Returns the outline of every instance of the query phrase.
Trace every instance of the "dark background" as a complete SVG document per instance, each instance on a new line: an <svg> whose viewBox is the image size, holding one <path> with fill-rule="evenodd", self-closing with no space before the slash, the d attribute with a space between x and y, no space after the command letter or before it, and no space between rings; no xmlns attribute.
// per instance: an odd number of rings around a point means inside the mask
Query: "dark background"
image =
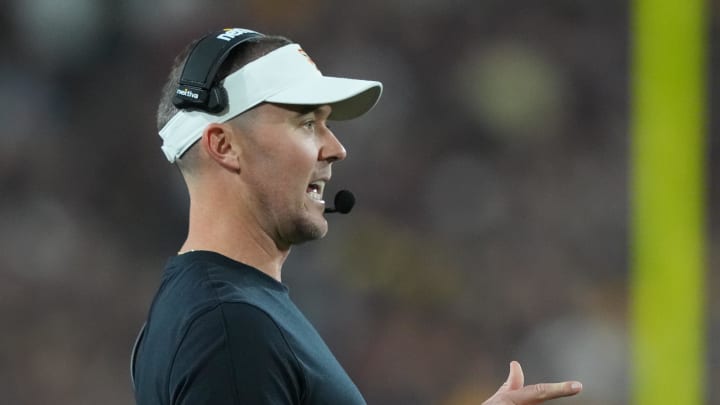
<svg viewBox="0 0 720 405"><path fill-rule="evenodd" d="M350 152L347 160L336 165L330 193L343 186L353 190L359 202L351 215L330 217L330 235L321 241L295 247L282 274L295 300L317 327L371 404L479 404L503 382L510 359L522 361L528 383L571 378L585 381L585 393L565 404L624 404L628 396L628 208L629 12L627 2L616 0L520 0L268 1L132 0L117 2L90 0L5 0L0 11L0 268L0 401L4 404L131 404L128 371L129 350L144 318L167 257L175 253L185 237L188 199L179 173L164 160L155 126L157 99L173 58L190 40L214 29L236 26L287 36L303 45L325 74L381 80L386 90L379 104L368 116L332 127ZM720 379L717 349L720 301L710 293L708 382ZM709 166L710 211L717 211L716 160ZM709 155L718 151L714 124L708 142ZM719 277L709 270L708 291L716 291ZM716 235L717 215L708 221L709 234ZM718 389L709 384L711 398L720 398ZM710 238L709 250L716 253L717 238Z"/></svg>

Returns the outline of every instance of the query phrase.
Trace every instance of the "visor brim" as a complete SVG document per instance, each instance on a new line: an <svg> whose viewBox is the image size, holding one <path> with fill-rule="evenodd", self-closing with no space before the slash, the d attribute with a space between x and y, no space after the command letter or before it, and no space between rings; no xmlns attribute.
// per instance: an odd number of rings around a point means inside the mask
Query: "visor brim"
<svg viewBox="0 0 720 405"><path fill-rule="evenodd" d="M382 93L382 86L381 82L354 79L322 76L317 76L303 81L265 99L268 102L295 105L329 105L333 108L329 120L349 120L360 116L371 110L379 99Z"/></svg>

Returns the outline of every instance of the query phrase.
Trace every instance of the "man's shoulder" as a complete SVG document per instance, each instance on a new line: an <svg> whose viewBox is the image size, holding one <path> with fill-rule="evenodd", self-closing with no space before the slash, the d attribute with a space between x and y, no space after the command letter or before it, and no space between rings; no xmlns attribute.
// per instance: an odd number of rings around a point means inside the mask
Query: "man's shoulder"
<svg viewBox="0 0 720 405"><path fill-rule="evenodd" d="M210 307L214 307L223 302L243 302L252 304L266 310L266 303L275 304L279 301L287 300L287 288L283 285L256 269L238 262L234 262L220 255L210 252L195 252L171 259L165 270L162 283L157 295L155 304L169 304L173 312L188 310L195 312Z"/></svg>
<svg viewBox="0 0 720 405"><path fill-rule="evenodd" d="M288 307L292 307L285 287L256 270L236 262L226 263L225 258L209 253L172 258L165 270L162 283L151 306L148 323L158 336L179 345L183 338L197 322L204 324L208 331L223 332L232 323L225 319L229 316L236 318L245 316L247 318L241 325L251 325L252 321L259 321L262 317L254 317L252 313L258 311L266 316L275 324L280 323L284 320Z"/></svg>
<svg viewBox="0 0 720 405"><path fill-rule="evenodd" d="M195 260L171 260L166 268L161 285L152 303L142 344L139 346L137 371L140 378L151 375L160 377L157 381L161 386L172 385L172 379L191 377L185 374L208 362L216 365L215 371L235 366L227 355L245 347L253 353L264 350L278 354L283 353L289 364L297 364L284 336L284 332L271 312L282 312L283 291L250 271L246 271L242 266L227 266L222 263L195 258Z"/></svg>

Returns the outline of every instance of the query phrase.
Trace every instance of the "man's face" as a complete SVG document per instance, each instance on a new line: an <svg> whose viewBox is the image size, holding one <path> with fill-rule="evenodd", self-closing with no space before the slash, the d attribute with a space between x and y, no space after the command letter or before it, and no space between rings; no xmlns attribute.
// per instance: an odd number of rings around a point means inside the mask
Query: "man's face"
<svg viewBox="0 0 720 405"><path fill-rule="evenodd" d="M249 202L255 220L275 241L278 246L287 248L291 245L323 237L327 232L328 226L323 214L325 205L322 200L326 182L330 180L332 162L344 159L346 155L345 149L326 124L331 111L330 106L309 107L263 104L251 111L249 116L245 117L237 140L241 147L241 162L240 177L244 186L243 198Z"/></svg>

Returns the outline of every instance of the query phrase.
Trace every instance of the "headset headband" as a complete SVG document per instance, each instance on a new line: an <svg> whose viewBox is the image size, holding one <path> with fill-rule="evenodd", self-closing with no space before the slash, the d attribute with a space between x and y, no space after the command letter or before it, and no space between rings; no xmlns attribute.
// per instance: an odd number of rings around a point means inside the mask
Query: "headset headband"
<svg viewBox="0 0 720 405"><path fill-rule="evenodd" d="M208 35L199 40L190 52L182 72L178 87L172 101L178 109L192 109L205 111L211 113L219 113L227 107L227 95L224 88L220 85L216 77L218 71L232 50L237 46L253 38L262 37L263 35L254 31L236 28L216 32Z"/></svg>

